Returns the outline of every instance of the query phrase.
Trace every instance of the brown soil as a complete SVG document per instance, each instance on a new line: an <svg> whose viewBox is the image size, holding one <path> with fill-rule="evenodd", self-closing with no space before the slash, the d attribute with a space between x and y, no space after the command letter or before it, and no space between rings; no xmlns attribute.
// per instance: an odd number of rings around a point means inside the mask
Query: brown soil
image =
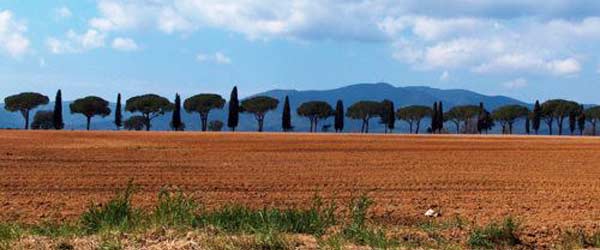
<svg viewBox="0 0 600 250"><path fill-rule="evenodd" d="M527 237L555 240L560 232L570 228L582 228L589 232L600 231L600 138L499 136L434 136L298 134L131 132L46 132L0 131L0 219L33 222L48 219L74 219L91 203L106 201L131 178L140 188L133 201L142 206L149 206L156 200L157 192L165 185L171 185L193 194L210 207L235 202L256 206L303 206L316 194L328 199L346 202L351 197L366 193L376 201L374 213L379 220L389 224L405 224L420 219L429 207L440 207L444 217L458 215L480 224L510 216L518 217L523 223Z"/></svg>

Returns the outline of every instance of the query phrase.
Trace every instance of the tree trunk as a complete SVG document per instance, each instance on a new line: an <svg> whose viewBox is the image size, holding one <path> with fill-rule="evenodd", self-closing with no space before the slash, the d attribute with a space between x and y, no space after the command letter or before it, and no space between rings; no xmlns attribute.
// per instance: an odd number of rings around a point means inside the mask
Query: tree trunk
<svg viewBox="0 0 600 250"><path fill-rule="evenodd" d="M315 118L314 123L314 132L317 132L318 128L318 118Z"/></svg>
<svg viewBox="0 0 600 250"><path fill-rule="evenodd" d="M513 124L511 123L509 123L509 134L511 134L512 136L513 132Z"/></svg>
<svg viewBox="0 0 600 250"><path fill-rule="evenodd" d="M558 134L559 136L562 135L563 125L563 120L564 119L560 118L558 120L557 118L558 128Z"/></svg>
<svg viewBox="0 0 600 250"><path fill-rule="evenodd" d="M369 120L367 120L369 119L365 120L365 133L369 133Z"/></svg>
<svg viewBox="0 0 600 250"><path fill-rule="evenodd" d="M263 128L264 118L262 117L258 119L258 132L263 132Z"/></svg>
<svg viewBox="0 0 600 250"><path fill-rule="evenodd" d="M412 135L413 131L413 124L411 121L409 124L409 133L411 133Z"/></svg>
<svg viewBox="0 0 600 250"><path fill-rule="evenodd" d="M90 128L91 118L90 116L86 116L86 122L87 120L86 126L86 128L89 132Z"/></svg>
<svg viewBox="0 0 600 250"><path fill-rule="evenodd" d="M28 109L29 110L22 111L22 113L25 119L25 127L24 125L25 130L28 130L29 128L29 118L30 110Z"/></svg>
<svg viewBox="0 0 600 250"><path fill-rule="evenodd" d="M593 122L592 125L592 129L593 131L592 132L593 136L596 136L596 122Z"/></svg>
<svg viewBox="0 0 600 250"><path fill-rule="evenodd" d="M146 115L145 116L145 121L146 131L150 131L150 115L148 114Z"/></svg>
<svg viewBox="0 0 600 250"><path fill-rule="evenodd" d="M553 135L553 127L552 122L548 123L547 124L549 131L549 135Z"/></svg>
<svg viewBox="0 0 600 250"><path fill-rule="evenodd" d="M420 126L420 120L416 122L416 127L415 134L419 134Z"/></svg>
<svg viewBox="0 0 600 250"><path fill-rule="evenodd" d="M203 132L206 131L207 131L208 119L208 117L206 116L202 116L201 119L201 128Z"/></svg>

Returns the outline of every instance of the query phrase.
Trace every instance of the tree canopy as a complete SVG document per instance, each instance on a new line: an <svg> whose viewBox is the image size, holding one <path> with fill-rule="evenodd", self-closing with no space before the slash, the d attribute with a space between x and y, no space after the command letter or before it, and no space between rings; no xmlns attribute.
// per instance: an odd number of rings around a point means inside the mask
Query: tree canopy
<svg viewBox="0 0 600 250"><path fill-rule="evenodd" d="M186 99L183 106L187 113L192 113L194 112L199 114L201 119L201 123L202 131L207 131L208 121L208 116L211 110L216 109L221 109L224 107L225 101L220 95L214 94L199 94L194 96L193 96Z"/></svg>
<svg viewBox="0 0 600 250"><path fill-rule="evenodd" d="M258 131L261 132L263 131L264 118L267 112L271 111L277 108L279 101L274 98L266 96L256 96L242 101L240 107L242 112L246 113L250 113L254 115L257 121L258 125Z"/></svg>
<svg viewBox="0 0 600 250"><path fill-rule="evenodd" d="M36 108L41 105L45 105L49 103L49 98L41 94L33 92L26 92L15 95L9 96L4 99L5 109L10 112L20 112L25 120L25 124L24 128L27 129L29 128L29 115L31 110Z"/></svg>
<svg viewBox="0 0 600 250"><path fill-rule="evenodd" d="M592 126L592 135L596 135L597 133L596 131L597 125L600 120L600 106L596 106L589 108L584 111L585 113L586 120L589 121Z"/></svg>
<svg viewBox="0 0 600 250"><path fill-rule="evenodd" d="M35 113L33 121L31 125L32 130L33 129L41 129L43 130L54 129L54 113L53 111L45 110L40 110Z"/></svg>
<svg viewBox="0 0 600 250"><path fill-rule="evenodd" d="M427 106L417 105L413 105L397 109L396 114L397 118L406 122L409 124L409 129L410 133L413 133L413 126L416 125L415 133L417 134L419 133L420 125L421 121L426 117L431 117L433 112L431 108Z"/></svg>
<svg viewBox="0 0 600 250"><path fill-rule="evenodd" d="M174 105L166 98L153 94L145 94L147 95L136 96L128 99L126 102L125 110L129 112L134 113L138 112L141 113L145 120L144 125L145 123L146 130L150 130L151 124L151 120L172 110Z"/></svg>
<svg viewBox="0 0 600 250"><path fill-rule="evenodd" d="M558 134L562 135L563 122L565 118L569 116L572 112L574 112L579 109L579 104L575 102L561 99L555 99L544 102L541 106L541 112L548 126L549 130L549 134L552 134L552 122L555 121L558 127Z"/></svg>
<svg viewBox="0 0 600 250"><path fill-rule="evenodd" d="M72 114L77 113L84 115L86 118L86 129L90 131L91 118L98 115L104 117L108 116L112 112L108 106L109 102L99 97L93 96L89 96L87 97L81 98L74 101L69 106Z"/></svg>
<svg viewBox="0 0 600 250"><path fill-rule="evenodd" d="M359 101L350 106L347 111L346 116L352 119L358 119L362 120L361 132L368 133L369 131L369 120L374 117L377 117L381 115L383 106L381 102L371 101Z"/></svg>
<svg viewBox="0 0 600 250"><path fill-rule="evenodd" d="M513 126L516 120L522 118L526 118L529 114L529 108L519 105L507 105L498 108L493 111L492 115L493 119L499 122L503 129L503 133L507 132L512 135Z"/></svg>
<svg viewBox="0 0 600 250"><path fill-rule="evenodd" d="M469 122L470 120L479 115L480 108L475 105L463 105L461 106L456 106L452 108L444 114L446 120L453 122L456 125L457 133L460 133L460 123L464 123L463 127L466 132L468 130Z"/></svg>
<svg viewBox="0 0 600 250"><path fill-rule="evenodd" d="M318 121L321 119L325 119L333 115L334 111L331 105L326 102L322 101L312 101L306 102L301 104L297 109L297 114L304 117L308 118L310 121L310 132L316 132L318 127Z"/></svg>

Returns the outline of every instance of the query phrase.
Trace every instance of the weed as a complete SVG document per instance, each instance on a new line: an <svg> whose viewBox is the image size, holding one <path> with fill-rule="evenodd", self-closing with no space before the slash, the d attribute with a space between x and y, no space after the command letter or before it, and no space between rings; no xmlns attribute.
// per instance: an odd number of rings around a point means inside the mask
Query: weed
<svg viewBox="0 0 600 250"><path fill-rule="evenodd" d="M11 243L22 235L22 228L14 224L0 224L0 249L10 249Z"/></svg>
<svg viewBox="0 0 600 250"><path fill-rule="evenodd" d="M175 194L170 193L163 189L159 194L158 202L152 214L152 220L155 225L177 227L191 227L195 222L200 205L196 201L185 195L180 191Z"/></svg>
<svg viewBox="0 0 600 250"><path fill-rule="evenodd" d="M86 212L82 215L80 219L83 230L87 233L96 233L103 229L112 229L116 228L122 231L125 231L135 226L140 220L142 212L133 208L131 202L131 197L134 192L134 186L131 180L123 192L119 193L104 205L97 205L91 204Z"/></svg>
<svg viewBox="0 0 600 250"><path fill-rule="evenodd" d="M505 247L514 246L520 244L520 241L516 234L516 230L518 229L518 223L511 217L507 217L502 224L491 223L486 226L482 228L477 228L473 231L468 240L468 244L472 247L476 249L494 249L500 247Z"/></svg>
<svg viewBox="0 0 600 250"><path fill-rule="evenodd" d="M356 199L352 199L349 206L350 216L350 223L342 229L342 233L344 237L359 245L365 245L373 247L377 249L387 249L397 244L397 242L388 238L385 234L383 230L370 228L367 224L367 215L369 207L374 203L366 196L364 195Z"/></svg>

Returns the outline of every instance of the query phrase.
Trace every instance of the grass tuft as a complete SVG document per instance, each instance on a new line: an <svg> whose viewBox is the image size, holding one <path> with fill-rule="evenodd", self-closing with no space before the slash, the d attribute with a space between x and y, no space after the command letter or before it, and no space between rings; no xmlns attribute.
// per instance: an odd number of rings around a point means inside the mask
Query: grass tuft
<svg viewBox="0 0 600 250"><path fill-rule="evenodd" d="M151 216L151 219L154 225L182 228L188 227L192 227L195 223L200 206L196 201L179 191L175 193L171 193L162 188L159 194L158 202Z"/></svg>
<svg viewBox="0 0 600 250"><path fill-rule="evenodd" d="M516 220L511 217L507 217L502 224L495 223L491 223L482 228L476 228L469 237L468 244L472 247L476 249L493 249L504 248L518 245L521 242L517 236L516 231L519 226Z"/></svg>
<svg viewBox="0 0 600 250"><path fill-rule="evenodd" d="M140 222L142 213L140 210L134 209L131 203L131 198L134 192L135 187L132 181L130 180L125 190L119 193L104 205L99 205L91 204L86 212L83 213L80 219L81 227L82 225L84 231L89 234L98 232L102 230L108 230L117 229L121 231L126 231L132 228Z"/></svg>

